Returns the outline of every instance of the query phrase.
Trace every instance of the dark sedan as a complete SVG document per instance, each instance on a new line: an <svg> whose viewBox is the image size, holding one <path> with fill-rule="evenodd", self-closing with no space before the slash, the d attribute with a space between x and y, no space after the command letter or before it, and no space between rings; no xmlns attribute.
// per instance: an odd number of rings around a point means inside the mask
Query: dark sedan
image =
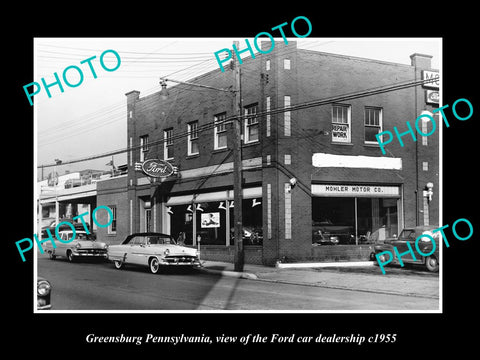
<svg viewBox="0 0 480 360"><path fill-rule="evenodd" d="M389 250L393 257L391 263L398 264L400 263L396 253L403 254L400 260L404 263L420 264L425 266L430 272L437 272L439 268L439 262L440 232L432 233L432 230L438 228L438 226L416 226L418 227L404 228L403 230L397 238L390 238L385 240L384 244L376 245L375 248L375 255L379 254L379 261L385 263L390 259L387 257L388 253L382 253ZM435 241L435 249L432 254L433 244L430 238L426 237L421 237L418 242L418 252L415 246L416 239L422 234L426 234L432 237ZM414 251L414 256L410 251L407 242ZM421 254L429 254L428 256L424 256ZM397 252L393 249L396 248Z"/></svg>

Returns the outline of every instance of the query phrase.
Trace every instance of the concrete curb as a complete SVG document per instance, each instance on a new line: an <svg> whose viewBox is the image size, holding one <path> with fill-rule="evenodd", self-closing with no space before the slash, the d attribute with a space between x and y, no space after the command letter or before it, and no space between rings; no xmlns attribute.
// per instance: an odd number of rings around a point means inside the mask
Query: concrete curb
<svg viewBox="0 0 480 360"><path fill-rule="evenodd" d="M386 290L358 288L328 284L313 283L307 282L303 282L281 279L271 279L259 278L255 280L260 281L292 285L327 288L340 290L357 291L369 293L384 294L389 295L408 296L433 299L439 300L439 297L434 295L414 293L410 293L392 290Z"/></svg>
<svg viewBox="0 0 480 360"><path fill-rule="evenodd" d="M353 267L366 266L364 267L374 266L374 261L359 261L357 262L337 262L305 263L276 263L275 267L280 268L313 268L334 267Z"/></svg>

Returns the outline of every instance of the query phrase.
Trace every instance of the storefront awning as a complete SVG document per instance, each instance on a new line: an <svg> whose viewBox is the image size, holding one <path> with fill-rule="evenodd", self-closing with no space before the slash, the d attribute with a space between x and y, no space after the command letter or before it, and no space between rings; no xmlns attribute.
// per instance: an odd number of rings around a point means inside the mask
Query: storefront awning
<svg viewBox="0 0 480 360"><path fill-rule="evenodd" d="M208 202L222 201L229 200L233 200L234 196L233 190L226 190L224 191L213 192L197 194L197 195L192 194L177 196L173 196L169 198L166 203L167 206L187 204L191 204L193 202L197 203ZM252 188L244 188L242 193L244 199L262 198L262 187L254 187Z"/></svg>

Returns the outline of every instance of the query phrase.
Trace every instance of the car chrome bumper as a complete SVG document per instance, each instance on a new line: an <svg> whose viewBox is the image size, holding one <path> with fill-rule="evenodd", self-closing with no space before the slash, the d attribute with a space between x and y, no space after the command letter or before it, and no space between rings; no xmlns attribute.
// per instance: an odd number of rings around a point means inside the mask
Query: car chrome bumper
<svg viewBox="0 0 480 360"><path fill-rule="evenodd" d="M46 310L51 309L52 306L51 303L47 303L45 299L40 299L42 298L38 299L37 300L37 310Z"/></svg>
<svg viewBox="0 0 480 360"><path fill-rule="evenodd" d="M74 257L75 256L84 257L99 257L108 258L108 254L106 253L97 253L91 252L93 253L85 252L73 252Z"/></svg>
<svg viewBox="0 0 480 360"><path fill-rule="evenodd" d="M200 262L197 257L196 259L188 260L190 259L184 259L180 258L160 259L160 265L175 266L200 266Z"/></svg>

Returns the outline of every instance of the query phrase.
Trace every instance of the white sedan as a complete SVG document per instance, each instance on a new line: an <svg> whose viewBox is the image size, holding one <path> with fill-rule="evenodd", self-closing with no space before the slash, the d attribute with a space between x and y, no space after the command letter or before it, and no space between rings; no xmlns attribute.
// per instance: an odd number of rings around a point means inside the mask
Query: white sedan
<svg viewBox="0 0 480 360"><path fill-rule="evenodd" d="M196 266L200 265L197 249L185 246L177 245L174 240L170 235L160 233L149 232L145 233L137 233L129 235L120 245L110 245L108 249L108 259L113 261L115 268L120 269L126 264L130 264L144 266L148 266L151 272L155 274L159 272L161 266L165 265L172 266Z"/></svg>
<svg viewBox="0 0 480 360"><path fill-rule="evenodd" d="M74 262L76 259L83 258L90 258L107 259L107 251L108 245L102 242L97 242L94 236L83 231L76 230L74 239L72 239L74 233L70 230L59 231L59 234L61 241L55 242L55 247L53 247L52 242L48 241L43 244L43 247L49 255L50 259L54 260L59 256L65 256L70 262Z"/></svg>

